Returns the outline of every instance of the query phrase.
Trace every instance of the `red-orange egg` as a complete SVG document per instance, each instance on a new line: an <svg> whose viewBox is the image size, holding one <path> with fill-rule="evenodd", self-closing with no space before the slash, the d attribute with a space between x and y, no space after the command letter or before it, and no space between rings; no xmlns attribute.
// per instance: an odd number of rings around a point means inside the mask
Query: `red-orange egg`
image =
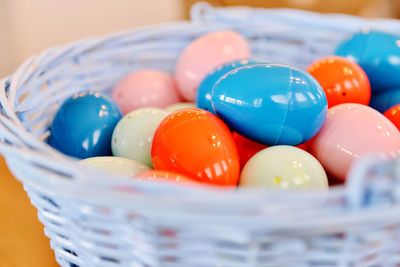
<svg viewBox="0 0 400 267"><path fill-rule="evenodd" d="M195 182L191 179L181 174L173 172L162 171L158 170L150 170L138 174L134 176L134 178L140 180L161 181L166 181L176 183L186 183Z"/></svg>
<svg viewBox="0 0 400 267"><path fill-rule="evenodd" d="M309 151L309 143L310 143L312 139L308 140L308 141L298 145L296 147L301 149L307 152Z"/></svg>
<svg viewBox="0 0 400 267"><path fill-rule="evenodd" d="M392 107L385 112L384 111L384 116L386 116L400 131L400 104L399 104Z"/></svg>
<svg viewBox="0 0 400 267"><path fill-rule="evenodd" d="M239 157L237 149L231 133L227 126L216 116L209 112L200 109L192 108L188 108L179 110L171 114L164 119L159 126L154 136L151 153L153 165L156 170L170 171L180 173L197 181L222 186L236 186L239 178Z"/></svg>
<svg viewBox="0 0 400 267"><path fill-rule="evenodd" d="M328 103L328 108L343 103L356 103L366 105L368 105L371 97L371 87L367 76L363 69L356 63L346 58L338 56L328 56L312 63L306 70L317 80L324 90Z"/></svg>
<svg viewBox="0 0 400 267"><path fill-rule="evenodd" d="M250 158L263 149L267 148L269 146L254 141L248 138L242 136L235 132L233 134L233 138L236 144L239 153L240 163L241 170L243 167Z"/></svg>

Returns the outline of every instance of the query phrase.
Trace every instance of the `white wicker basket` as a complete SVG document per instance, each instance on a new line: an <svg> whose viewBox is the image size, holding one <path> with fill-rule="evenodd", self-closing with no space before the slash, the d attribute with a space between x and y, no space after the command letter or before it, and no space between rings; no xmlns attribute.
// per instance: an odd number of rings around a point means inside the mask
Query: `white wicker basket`
<svg viewBox="0 0 400 267"><path fill-rule="evenodd" d="M33 204L37 207L40 221L45 225L45 233L49 237L58 262L63 266L160 266L164 267L253 266L398 266L400 262L400 205L399 164L394 161L384 161L368 157L353 168L346 186L332 189L327 193L268 192L260 190L225 191L213 188L197 188L140 182L122 177L108 177L103 173L77 165L76 161L57 152L43 142L58 105L67 97L78 91L89 89L108 91L116 81L129 71L146 67L172 71L179 54L189 42L203 33L218 29L233 29L248 38L254 57L281 63L287 63L303 68L316 58L332 54L337 43L362 28L367 27L400 33L400 22L395 20L369 20L343 15L325 15L287 9L213 8L201 2L192 9L192 22L182 22L138 29L100 38L89 39L70 45L51 49L26 61L14 74L0 81L1 114L0 119L0 149L14 175L21 180Z"/></svg>

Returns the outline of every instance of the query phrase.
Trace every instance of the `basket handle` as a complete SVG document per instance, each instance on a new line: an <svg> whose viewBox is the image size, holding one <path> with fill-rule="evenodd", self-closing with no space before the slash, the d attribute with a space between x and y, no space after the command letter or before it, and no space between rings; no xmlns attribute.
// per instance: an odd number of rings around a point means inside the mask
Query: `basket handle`
<svg viewBox="0 0 400 267"><path fill-rule="evenodd" d="M192 7L190 11L190 17L192 22L197 23L202 23L207 20L207 16L213 12L214 10L213 6L210 4L206 2L196 2Z"/></svg>
<svg viewBox="0 0 400 267"><path fill-rule="evenodd" d="M246 6L219 7L215 7L207 2L196 2L192 7L190 13L190 17L192 22L196 24L213 24L218 23L226 24L224 23L231 24L240 23L248 21L250 19L254 19L255 14L254 9ZM268 9L262 9L266 16L267 16Z"/></svg>
<svg viewBox="0 0 400 267"><path fill-rule="evenodd" d="M350 208L355 208L375 206L391 205L400 203L400 159L392 159L384 158L374 155L376 156L366 156L355 162L348 174L346 183L347 195L347 200Z"/></svg>
<svg viewBox="0 0 400 267"><path fill-rule="evenodd" d="M12 85L11 81L13 77L10 76L0 80L0 149L0 153L5 153L6 149L1 149L9 146L13 146L17 149L20 149L22 154L27 149L33 149L36 151L45 151L49 154L52 154L54 157L57 153L54 151L49 151L48 147L42 142L33 137L23 126L21 122L15 113L10 105L13 103L10 99L10 95L12 95Z"/></svg>

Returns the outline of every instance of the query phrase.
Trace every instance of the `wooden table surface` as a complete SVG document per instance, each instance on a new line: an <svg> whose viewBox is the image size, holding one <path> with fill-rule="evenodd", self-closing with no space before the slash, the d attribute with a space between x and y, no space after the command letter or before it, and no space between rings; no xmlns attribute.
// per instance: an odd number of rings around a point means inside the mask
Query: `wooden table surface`
<svg viewBox="0 0 400 267"><path fill-rule="evenodd" d="M0 211L2 215L0 221L0 267L33 267L37 266L44 267L51 267L60 266L56 263L53 251L50 249L49 240L44 234L43 227L37 217L37 210L32 206L26 193L23 189L22 184L12 176L8 170L3 158L0 156Z"/></svg>

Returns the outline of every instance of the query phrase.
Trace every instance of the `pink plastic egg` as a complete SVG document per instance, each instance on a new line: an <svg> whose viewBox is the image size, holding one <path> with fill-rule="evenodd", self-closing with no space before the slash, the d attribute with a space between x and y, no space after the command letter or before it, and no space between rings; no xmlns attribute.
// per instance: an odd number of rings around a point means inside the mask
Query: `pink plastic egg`
<svg viewBox="0 0 400 267"><path fill-rule="evenodd" d="M139 70L131 73L123 78L113 89L111 95L124 115L133 110L145 107L149 107L164 108L180 101L180 97L176 88L175 82L171 74L157 70Z"/></svg>
<svg viewBox="0 0 400 267"><path fill-rule="evenodd" d="M239 34L233 31L227 30L207 33L193 41L183 52L178 60L175 70L175 79L177 83L179 91L182 97L189 101L194 101L197 94L197 89L200 83L207 73L217 66L224 63L244 58L249 58L251 53L247 40Z"/></svg>
<svg viewBox="0 0 400 267"><path fill-rule="evenodd" d="M364 155L377 154L392 157L398 157L400 154L400 133L392 123L379 112L367 106L359 104L340 104L329 109L327 118L325 124L309 145L311 152L320 162L328 173L341 181L345 181L347 173L353 162L357 159Z"/></svg>

